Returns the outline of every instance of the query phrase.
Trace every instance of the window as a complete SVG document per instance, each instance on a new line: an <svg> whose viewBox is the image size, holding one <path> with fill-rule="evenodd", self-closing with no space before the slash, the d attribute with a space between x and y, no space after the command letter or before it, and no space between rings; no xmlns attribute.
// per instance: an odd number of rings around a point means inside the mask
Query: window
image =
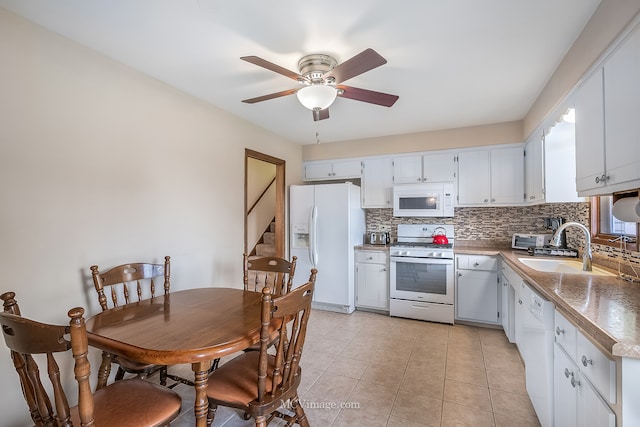
<svg viewBox="0 0 640 427"><path fill-rule="evenodd" d="M627 239L626 249L633 251L638 251L637 237L638 235L638 223L621 221L614 216L612 212L614 202L623 197L638 197L638 191L635 192L605 196L593 197L591 201L591 226L593 237L593 243L610 246L620 247L620 239L625 235Z"/></svg>

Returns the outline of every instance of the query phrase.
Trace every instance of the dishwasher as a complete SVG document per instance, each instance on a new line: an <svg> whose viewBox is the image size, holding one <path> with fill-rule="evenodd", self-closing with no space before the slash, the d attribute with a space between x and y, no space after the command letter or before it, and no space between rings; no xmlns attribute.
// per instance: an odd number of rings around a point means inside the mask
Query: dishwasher
<svg viewBox="0 0 640 427"><path fill-rule="evenodd" d="M553 381L554 305L524 283L521 288L522 292L521 297L524 306L523 315L523 341L527 344L523 347L524 352L523 357L525 365L526 389L542 427L553 427Z"/></svg>

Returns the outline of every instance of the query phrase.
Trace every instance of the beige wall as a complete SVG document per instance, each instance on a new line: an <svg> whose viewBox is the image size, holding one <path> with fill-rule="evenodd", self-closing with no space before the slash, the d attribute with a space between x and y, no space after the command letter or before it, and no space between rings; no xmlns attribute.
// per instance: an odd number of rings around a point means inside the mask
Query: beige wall
<svg viewBox="0 0 640 427"><path fill-rule="evenodd" d="M302 161L390 154L497 144L523 142L537 127L541 125L595 62L640 11L640 0L602 0L600 5L548 82L526 116L523 121L493 124L482 126L373 138L302 146Z"/></svg>
<svg viewBox="0 0 640 427"><path fill-rule="evenodd" d="M302 147L302 154L303 160L314 160L379 155L456 148L503 144L523 142L522 135L522 122L511 122L420 133L406 134L322 144L306 145Z"/></svg>
<svg viewBox="0 0 640 427"><path fill-rule="evenodd" d="M300 182L301 148L250 124L0 9L0 183L0 262L2 266L2 292L14 289L24 314L44 321L67 322L66 311L73 306L84 306L90 315L98 310L88 270L93 263L105 268L129 261L161 261L166 254L172 256L172 290L210 286L242 286L244 151L246 147L287 161L287 184ZM28 425L28 414L7 350L0 351L1 425L14 427Z"/></svg>

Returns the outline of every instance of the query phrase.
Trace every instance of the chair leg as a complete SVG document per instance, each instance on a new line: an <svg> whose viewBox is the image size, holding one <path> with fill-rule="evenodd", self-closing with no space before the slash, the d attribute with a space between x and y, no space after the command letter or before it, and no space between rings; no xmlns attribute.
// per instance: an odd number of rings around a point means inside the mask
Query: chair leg
<svg viewBox="0 0 640 427"><path fill-rule="evenodd" d="M160 383L162 386L166 386L167 382L167 366L162 366L160 369Z"/></svg>
<svg viewBox="0 0 640 427"><path fill-rule="evenodd" d="M216 413L217 409L217 405L210 403L209 402L209 407L207 415L207 426L211 426L214 420Z"/></svg>
<svg viewBox="0 0 640 427"><path fill-rule="evenodd" d="M102 359L101 364L98 371L98 379L96 387L96 391L106 386L110 374L112 362L112 358L109 353L103 352L102 355Z"/></svg>
<svg viewBox="0 0 640 427"><path fill-rule="evenodd" d="M296 423L303 427L310 427L309 422L307 418L303 408L300 404L298 396L296 395L291 402L296 415Z"/></svg>

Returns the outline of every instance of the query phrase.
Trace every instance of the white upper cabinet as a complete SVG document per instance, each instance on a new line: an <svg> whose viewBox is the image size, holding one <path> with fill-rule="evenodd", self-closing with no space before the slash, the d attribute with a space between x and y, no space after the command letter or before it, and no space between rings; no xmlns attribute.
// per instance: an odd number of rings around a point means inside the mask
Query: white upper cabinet
<svg viewBox="0 0 640 427"><path fill-rule="evenodd" d="M303 166L304 172L304 181L319 180L334 180L352 178L361 178L361 159L350 159L348 160L339 160L313 161L305 162Z"/></svg>
<svg viewBox="0 0 640 427"><path fill-rule="evenodd" d="M603 81L603 70L599 69L588 78L579 89L575 97L575 109L576 121L575 125L576 145L576 186L579 193L581 193L604 186L605 169L604 150L604 104Z"/></svg>
<svg viewBox="0 0 640 427"><path fill-rule="evenodd" d="M361 208L392 208L392 202L393 174L392 158L372 158L363 160L362 165L361 196Z"/></svg>
<svg viewBox="0 0 640 427"><path fill-rule="evenodd" d="M489 150L479 150L475 151L466 151L458 153L458 205L483 204L489 204L491 201L491 180L490 176L491 172L491 159Z"/></svg>
<svg viewBox="0 0 640 427"><path fill-rule="evenodd" d="M452 151L445 153L439 153L409 156L395 157L393 160L393 178L394 184L402 184L428 182L453 182L455 179L455 155Z"/></svg>
<svg viewBox="0 0 640 427"><path fill-rule="evenodd" d="M640 111L640 30L636 30L631 36L612 56L605 64L604 72L605 150L607 185L613 186L640 179L640 121L637 116ZM626 188L636 188L637 184Z"/></svg>
<svg viewBox="0 0 640 427"><path fill-rule="evenodd" d="M576 151L575 124L561 120L554 125L545 135L543 144L544 160L543 164L544 174L544 202L548 203L569 202L583 202L586 200L578 196L576 189ZM530 202L528 196L526 201Z"/></svg>
<svg viewBox="0 0 640 427"><path fill-rule="evenodd" d="M545 201L544 186L544 159L543 138L533 137L525 144L525 201L530 204L541 203Z"/></svg>
<svg viewBox="0 0 640 427"><path fill-rule="evenodd" d="M498 148L488 150L478 150L462 151L458 153L458 205L462 206L467 205L481 206L494 205L521 205L524 201L524 151L522 146Z"/></svg>
<svg viewBox="0 0 640 427"><path fill-rule="evenodd" d="M430 154L422 156L423 168L423 182L453 182L455 179L455 157L454 153L440 153L438 154Z"/></svg>
<svg viewBox="0 0 640 427"><path fill-rule="evenodd" d="M393 180L394 184L418 183L422 182L422 158L421 154L416 156L399 157L393 158Z"/></svg>
<svg viewBox="0 0 640 427"><path fill-rule="evenodd" d="M575 97L576 119L576 185L579 195L586 196L608 193L636 188L640 186L640 122L637 117L637 113L640 109L640 32L636 29L605 62L603 66L595 71L582 85L578 90Z"/></svg>
<svg viewBox="0 0 640 427"><path fill-rule="evenodd" d="M510 148L497 149L491 150L491 189L492 203L513 205L523 203L524 199L524 151L522 146Z"/></svg>

